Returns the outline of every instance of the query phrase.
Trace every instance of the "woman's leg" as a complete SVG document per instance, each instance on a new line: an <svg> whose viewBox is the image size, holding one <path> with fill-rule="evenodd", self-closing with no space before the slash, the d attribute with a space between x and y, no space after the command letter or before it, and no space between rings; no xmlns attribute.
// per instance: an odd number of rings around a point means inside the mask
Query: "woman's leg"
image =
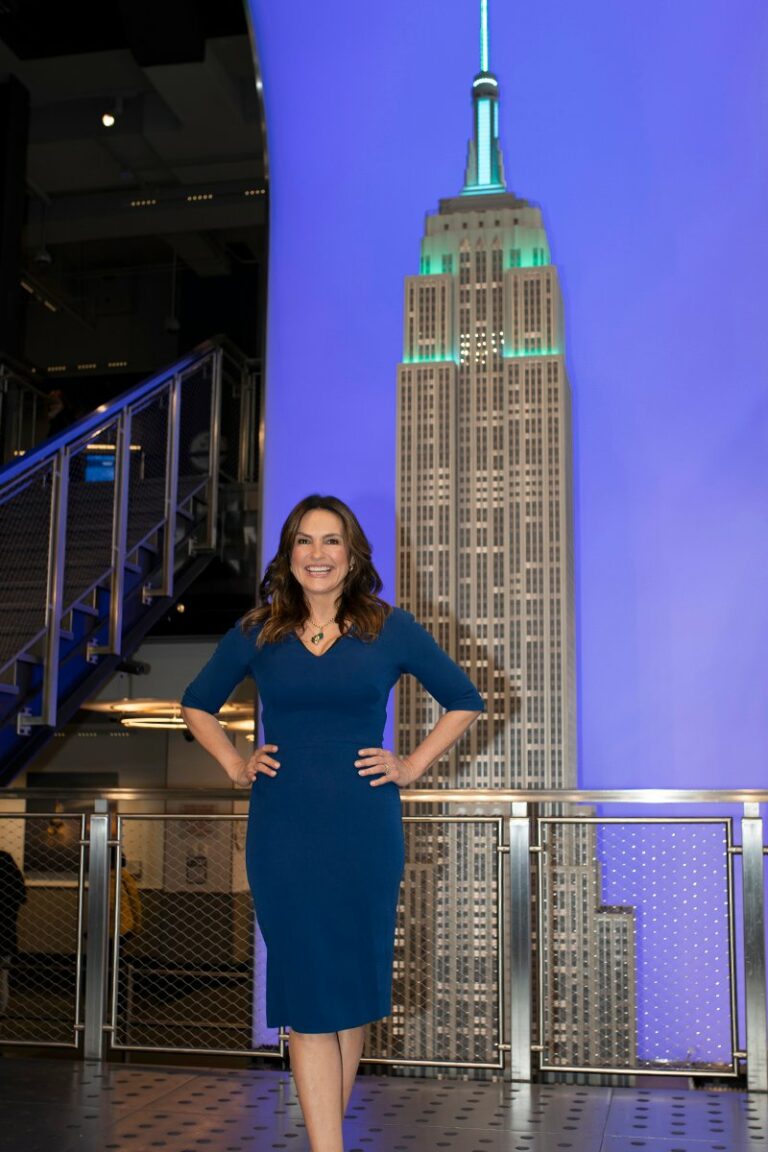
<svg viewBox="0 0 768 1152"><path fill-rule="evenodd" d="M342 1066L342 1114L346 1111L351 1095L364 1045L365 1033L365 1026L338 1031L338 1036Z"/></svg>
<svg viewBox="0 0 768 1152"><path fill-rule="evenodd" d="M337 1033L303 1033L291 1031L289 1041L291 1066L308 1135L311 1152L343 1152L342 1121L343 1084L341 1050Z"/></svg>

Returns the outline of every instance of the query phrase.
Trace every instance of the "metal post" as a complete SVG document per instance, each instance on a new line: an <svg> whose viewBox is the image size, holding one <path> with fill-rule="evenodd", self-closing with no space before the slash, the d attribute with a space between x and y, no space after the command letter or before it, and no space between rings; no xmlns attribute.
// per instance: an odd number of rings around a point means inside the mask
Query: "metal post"
<svg viewBox="0 0 768 1152"><path fill-rule="evenodd" d="M248 433L252 417L251 408L251 399L249 385L249 374L245 366L240 365L239 390L240 405L239 416L239 430L237 480L240 485L246 482L249 478Z"/></svg>
<svg viewBox="0 0 768 1152"><path fill-rule="evenodd" d="M19 727L34 724L38 724L55 727L57 718L59 659L66 553L66 540L68 505L69 463L69 448L65 445L53 459L46 604L46 626L42 700L42 714L38 717L20 716L17 723Z"/></svg>
<svg viewBox="0 0 768 1152"><path fill-rule="evenodd" d="M208 515L205 545L207 549L215 550L217 541L221 427L221 403L223 360L223 349L219 347L213 353L212 366L210 425L209 458Z"/></svg>
<svg viewBox="0 0 768 1152"><path fill-rule="evenodd" d="M759 803L744 803L744 815L742 819L742 846L746 1022L747 1086L750 1091L768 1091L768 1039L766 985L765 904L763 826Z"/></svg>
<svg viewBox="0 0 768 1152"><path fill-rule="evenodd" d="M255 402L256 390L255 372L244 365L241 370L240 421L238 461L238 482L244 484L253 483L255 478L255 449L257 430L255 426L256 416Z"/></svg>
<svg viewBox="0 0 768 1152"><path fill-rule="evenodd" d="M152 596L173 596L174 582L176 520L178 500L178 464L181 400L181 378L177 373L173 378L169 391L166 461L163 543L163 566L160 586L147 589L147 593Z"/></svg>
<svg viewBox="0 0 768 1152"><path fill-rule="evenodd" d="M509 821L510 931L509 1010L510 1030L510 1055L509 1078L513 1080L531 1081L531 1018L532 988L531 946L530 830L527 803L513 802Z"/></svg>
<svg viewBox="0 0 768 1152"><path fill-rule="evenodd" d="M6 373L4 365L0 365L0 465L6 462L7 443L6 424L6 410L8 406L8 385Z"/></svg>
<svg viewBox="0 0 768 1152"><path fill-rule="evenodd" d="M106 987L108 960L108 918L110 869L109 864L109 822L108 801L98 798L95 802L95 811L90 820L88 879L88 901L85 1004L84 1055L85 1060L99 1060L103 1059Z"/></svg>
<svg viewBox="0 0 768 1152"><path fill-rule="evenodd" d="M129 505L130 451L132 412L129 407L120 414L116 428L111 564L109 633L107 643L103 645L88 645L88 655L107 653L120 654L122 639L123 603Z"/></svg>

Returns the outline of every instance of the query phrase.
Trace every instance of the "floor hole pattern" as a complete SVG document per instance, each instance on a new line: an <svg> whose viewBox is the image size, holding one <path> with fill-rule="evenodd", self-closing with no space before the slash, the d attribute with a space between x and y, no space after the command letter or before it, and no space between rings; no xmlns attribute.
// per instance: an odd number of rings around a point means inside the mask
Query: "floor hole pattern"
<svg viewBox="0 0 768 1152"><path fill-rule="evenodd" d="M345 1119L346 1152L768 1152L768 1100L738 1092L642 1090L424 1080L360 1077ZM210 1072L118 1066L89 1066L67 1062L8 1058L0 1066L0 1106L5 1122L0 1128L0 1152L50 1152L53 1143L58 1152L264 1152L308 1152L306 1131L289 1073L273 1070Z"/></svg>

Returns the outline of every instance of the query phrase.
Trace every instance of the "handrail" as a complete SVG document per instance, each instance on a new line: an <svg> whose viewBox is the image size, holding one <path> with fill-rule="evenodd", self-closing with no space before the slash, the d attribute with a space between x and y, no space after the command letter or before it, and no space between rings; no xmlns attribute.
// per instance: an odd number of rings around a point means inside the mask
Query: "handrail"
<svg viewBox="0 0 768 1152"><path fill-rule="evenodd" d="M47 399L48 394L25 374L23 369L16 366L17 362L4 353L0 359L0 381L12 381L32 392L41 399Z"/></svg>
<svg viewBox="0 0 768 1152"><path fill-rule="evenodd" d="M455 803L468 804L530 803L534 804L571 803L688 804L759 804L768 803L768 789L632 789L586 790L435 789L405 789L400 792L402 800L414 804ZM250 790L246 788L50 788L2 788L2 799L60 799L64 797L76 799L94 798L128 801L189 798L234 801L247 799Z"/></svg>
<svg viewBox="0 0 768 1152"><path fill-rule="evenodd" d="M82 670L79 659L88 664L122 653L125 595L132 596L131 622L138 620L137 604L148 610L154 599L173 597L177 570L191 556L213 555L217 546L222 416L222 346L210 341L93 412L0 471L0 507L4 549L2 577L11 591L10 608L3 607L3 642L0 665L8 691L25 705L16 709L17 735L28 737L33 727L55 727L59 716L59 670L79 644L78 657L68 665L71 685ZM18 680L31 662L43 665L39 712L35 687L24 699ZM89 459L102 466L99 447L109 456L103 474L89 470ZM27 533L31 562L20 571L19 559Z"/></svg>
<svg viewBox="0 0 768 1152"><path fill-rule="evenodd" d="M737 1075L745 1065L749 1091L768 1091L764 862L767 849L758 804L768 802L768 789L502 789L404 790L410 833L423 825L428 844L435 825L480 823L493 827L493 873L476 876L476 907L495 916L496 932L487 931L484 940L508 941L482 994L498 997L498 1066L513 1080L530 1081L535 1070L613 1075ZM728 1046L714 1064L709 1055L697 1060L695 1047L675 1057L641 1053L631 1039L642 1008L633 975L642 947L634 942L646 929L633 910L655 886L664 853L628 853L628 840L612 859L627 858L630 875L647 868L650 887L629 889L621 900L602 902L602 868L612 860L610 847L599 846L592 824L632 824L671 825L673 836L686 824L697 834L703 824L719 826L703 846L704 856L689 853L690 876L694 928L711 914L719 920L713 940L705 939L696 963L711 969L710 948L719 949L718 1011L721 1029L729 1028ZM248 790L235 788L45 788L3 788L1 798L19 801L17 812L6 804L0 820L21 844L24 830L14 830L14 823L48 818L36 809L66 798L95 799L94 813L82 827L81 842L87 845L89 940L107 941L108 879L115 870L113 856L129 843L120 829L133 821L154 825L164 836L167 821L244 821ZM703 818L697 813L642 816L547 813L536 810L540 803L744 803L740 816L719 812ZM87 970L84 1053L88 1059L100 1059L106 1028L103 1012L108 969L105 956L92 965L90 944ZM692 969L677 920L647 916L647 953L666 939L685 976L684 997ZM435 926L443 946L450 937L451 903L460 893L436 870L426 887L439 896ZM592 1034L604 1020L628 1038L624 1055L573 1042ZM476 912L462 888L462 933L448 945L450 956L471 949L478 935L466 929ZM583 990L577 1007L553 1016L553 979ZM221 800L240 809L225 811L197 803L185 811L163 811L157 800ZM606 993L607 1005L618 1003L626 1012L594 1014L586 1003L586 990ZM581 825L588 852L572 864L562 861L577 844L571 825ZM111 1007L114 1028L120 963L119 934L116 930ZM415 919L434 913L434 895L415 896ZM454 811L422 814L413 809L448 800ZM133 801L114 826L108 801ZM743 1044L739 1035L736 987L743 980ZM497 804L511 801L511 811L477 813L471 806ZM469 963L458 996L472 995L472 967ZM460 848L455 841L451 851L475 852L474 831ZM582 881L590 891L570 907L568 896L583 890ZM417 990L413 971L405 966L405 985ZM25 798L38 801L34 814L23 811ZM119 884L114 906L115 924L120 924ZM700 1018L686 1008L692 1027L699 1028ZM385 1063L401 1063L398 1054L387 1053ZM419 854L409 858L419 869L426 859ZM566 1049L557 1048L567 1027ZM595 969L584 956L587 948Z"/></svg>
<svg viewBox="0 0 768 1152"><path fill-rule="evenodd" d="M218 333L203 344L199 346L200 349L214 347L212 346L221 347L235 359L245 364L249 367L254 367L260 364L260 359L244 352L237 343L224 333Z"/></svg>
<svg viewBox="0 0 768 1152"><path fill-rule="evenodd" d="M4 460L11 460L24 454L39 438L39 428L44 422L44 415L50 405L50 394L43 389L44 382L38 377L34 380L29 376L30 366L22 364L5 353L0 360L0 468Z"/></svg>
<svg viewBox="0 0 768 1152"><path fill-rule="evenodd" d="M175 376L182 374L202 361L211 354L213 346L189 355L158 372L143 383L128 390L107 404L101 405L98 409L82 418L60 433L18 459L0 468L0 484L10 483L26 472L55 456L62 448L78 441L97 430L127 408L148 397Z"/></svg>

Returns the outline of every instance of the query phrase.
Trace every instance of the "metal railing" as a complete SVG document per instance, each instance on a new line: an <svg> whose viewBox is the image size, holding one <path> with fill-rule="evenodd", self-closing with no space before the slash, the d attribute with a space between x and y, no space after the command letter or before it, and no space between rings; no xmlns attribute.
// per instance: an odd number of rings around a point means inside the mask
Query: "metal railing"
<svg viewBox="0 0 768 1152"><path fill-rule="evenodd" d="M221 420L222 348L209 345L100 409L0 472L0 583L5 591L0 611L0 691L9 694L22 691L20 672L27 662L43 665L38 711L21 710L17 717L19 733L37 725L56 726L62 643L88 631L87 660L121 652L126 592L130 587L145 605L156 597L173 597L176 567L191 548L204 554L216 548ZM106 622L102 630L95 630L94 620Z"/></svg>
<svg viewBox="0 0 768 1152"><path fill-rule="evenodd" d="M36 380L30 379L24 367L6 356L0 362L0 466L27 453L47 434L49 397Z"/></svg>
<svg viewBox="0 0 768 1152"><path fill-rule="evenodd" d="M372 1064L496 1071L516 1080L529 1080L539 1074L582 1073L734 1077L746 1069L748 1088L766 1092L765 836L759 805L768 802L768 792L621 791L511 792L404 791L406 863L397 924L392 1015L369 1026L364 1059ZM110 1051L285 1055L286 1032L267 1028L263 1015L266 956L253 917L245 870L246 795L236 790L109 790L86 798L33 789L4 791L0 827L0 863L8 855L26 878L27 902L18 906L18 942L0 940L9 997L0 1028L0 1044L69 1044L95 1060ZM89 798L89 814L76 811Z"/></svg>

